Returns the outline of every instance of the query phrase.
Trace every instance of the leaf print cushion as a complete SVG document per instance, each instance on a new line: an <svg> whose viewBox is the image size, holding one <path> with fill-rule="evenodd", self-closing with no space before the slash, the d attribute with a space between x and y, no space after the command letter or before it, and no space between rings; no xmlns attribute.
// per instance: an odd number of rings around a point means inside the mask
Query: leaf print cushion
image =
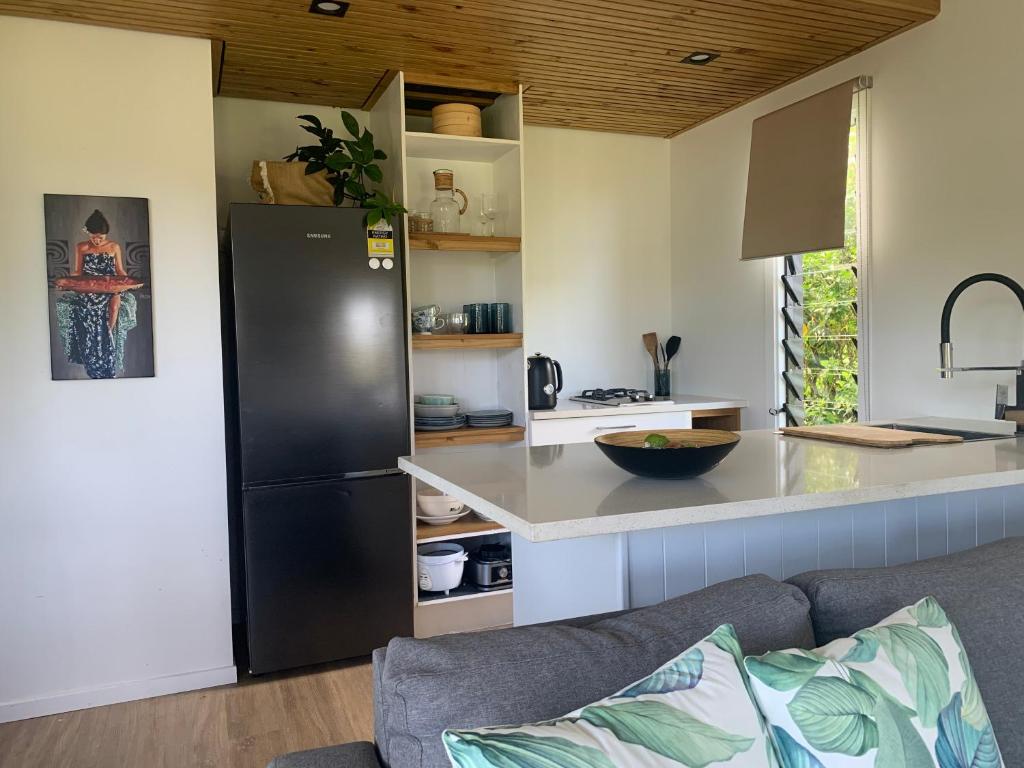
<svg viewBox="0 0 1024 768"><path fill-rule="evenodd" d="M609 697L555 720L527 725L444 732L443 741L452 764L460 768L617 768L621 766L691 768L726 765L730 768L777 768L778 764L762 719L755 707L742 663L742 653L732 625L725 625L645 678Z"/></svg>
<svg viewBox="0 0 1024 768"><path fill-rule="evenodd" d="M928 596L913 606L900 610L876 625L812 651L793 650L777 651L744 660L755 697L768 724L770 734L784 768L1001 768L1003 764L990 721L957 631L935 599Z"/></svg>

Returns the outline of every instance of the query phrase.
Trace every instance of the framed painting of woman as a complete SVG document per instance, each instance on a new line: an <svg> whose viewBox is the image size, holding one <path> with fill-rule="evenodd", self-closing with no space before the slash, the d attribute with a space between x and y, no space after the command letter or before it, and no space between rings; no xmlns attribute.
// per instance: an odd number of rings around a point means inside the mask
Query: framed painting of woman
<svg viewBox="0 0 1024 768"><path fill-rule="evenodd" d="M153 377L154 369L148 198L44 195L44 208L50 327L51 370L53 380Z"/></svg>

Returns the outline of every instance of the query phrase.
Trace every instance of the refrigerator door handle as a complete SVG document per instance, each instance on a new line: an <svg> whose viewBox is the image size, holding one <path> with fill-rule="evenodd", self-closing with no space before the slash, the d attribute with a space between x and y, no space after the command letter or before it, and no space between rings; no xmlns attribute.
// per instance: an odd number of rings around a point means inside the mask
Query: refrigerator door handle
<svg viewBox="0 0 1024 768"><path fill-rule="evenodd" d="M373 470L345 473L323 477L317 477L248 483L242 485L242 490L256 490L262 488L299 486L320 484L345 480L353 480L392 476L405 474L401 469L393 468L382 470Z"/></svg>
<svg viewBox="0 0 1024 768"><path fill-rule="evenodd" d="M379 470L369 470L345 473L338 476L342 479L356 479L368 477L377 477L393 475L400 475L405 474L403 470L396 467Z"/></svg>

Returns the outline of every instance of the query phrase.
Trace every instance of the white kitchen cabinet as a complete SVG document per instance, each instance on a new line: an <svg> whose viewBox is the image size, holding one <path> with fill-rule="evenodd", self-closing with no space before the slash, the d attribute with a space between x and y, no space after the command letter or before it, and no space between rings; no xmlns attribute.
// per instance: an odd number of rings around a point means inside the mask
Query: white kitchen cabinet
<svg viewBox="0 0 1024 768"><path fill-rule="evenodd" d="M640 406L633 408L627 408L624 413L618 409L608 409L611 413L584 417L545 419L533 419L530 424L530 445L536 446L559 444L589 442L601 434L619 431L673 429L681 429L690 428L692 423L691 412L685 411L650 413L639 412Z"/></svg>

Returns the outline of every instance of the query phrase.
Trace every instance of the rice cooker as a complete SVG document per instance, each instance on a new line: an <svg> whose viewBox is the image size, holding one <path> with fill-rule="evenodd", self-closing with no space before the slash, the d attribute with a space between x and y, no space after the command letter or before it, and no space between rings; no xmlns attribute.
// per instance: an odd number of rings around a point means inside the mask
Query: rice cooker
<svg viewBox="0 0 1024 768"><path fill-rule="evenodd" d="M418 547L417 564L418 586L423 591L448 593L459 586L462 582L464 567L467 557L462 546L451 542L427 543Z"/></svg>

